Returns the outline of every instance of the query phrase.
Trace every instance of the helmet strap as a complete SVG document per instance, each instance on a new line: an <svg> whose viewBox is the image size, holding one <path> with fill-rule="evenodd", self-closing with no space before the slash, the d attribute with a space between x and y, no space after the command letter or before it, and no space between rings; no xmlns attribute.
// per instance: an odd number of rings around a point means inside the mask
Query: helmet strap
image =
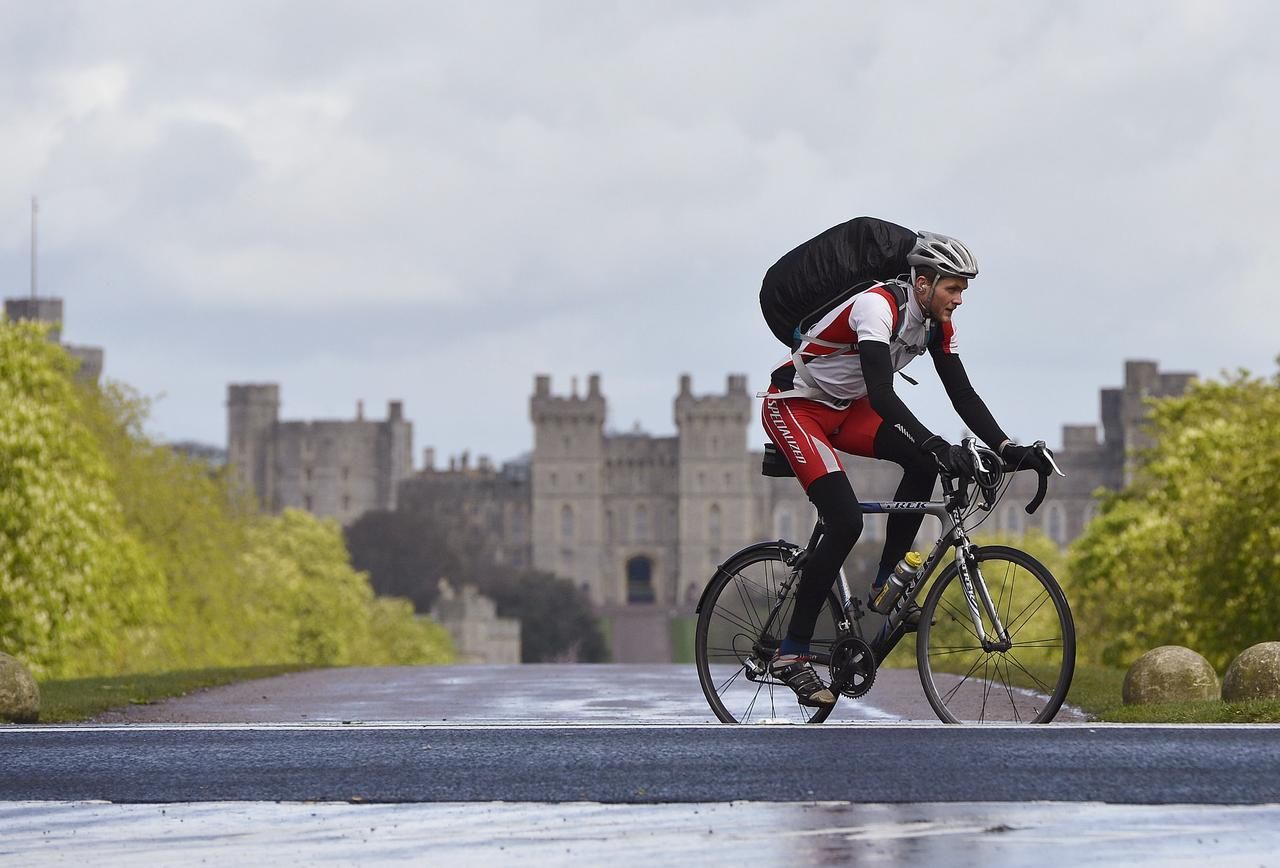
<svg viewBox="0 0 1280 868"><path fill-rule="evenodd" d="M931 306L936 290L937 283L941 276L940 272L929 284L929 293L925 301L920 301L917 297L917 303L921 306L924 317L927 321L932 320ZM913 290L913 295L916 288L915 283L917 275L916 269L913 265L911 268L911 283Z"/></svg>

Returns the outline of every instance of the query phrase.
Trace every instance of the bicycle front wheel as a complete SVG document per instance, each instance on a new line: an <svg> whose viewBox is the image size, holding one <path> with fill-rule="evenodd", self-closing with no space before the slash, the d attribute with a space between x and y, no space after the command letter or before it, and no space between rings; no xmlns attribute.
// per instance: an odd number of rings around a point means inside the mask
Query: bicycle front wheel
<svg viewBox="0 0 1280 868"><path fill-rule="evenodd" d="M695 637L695 657L699 680L708 703L719 720L726 723L822 723L833 708L808 708L800 705L792 690L766 673L766 665L785 634L792 613L794 587L778 609L780 586L792 570L783 558L779 546L753 547L731 558L709 583L701 604ZM839 604L831 593L820 611L811 649L817 660L814 667L823 682L829 685L830 650L836 638Z"/></svg>
<svg viewBox="0 0 1280 868"><path fill-rule="evenodd" d="M985 648L974 624L966 594L955 563L950 564L934 584L923 606L917 641L917 666L927 699L941 720L950 723L1049 723L1058 712L1070 686L1075 664L1075 629L1067 601L1057 581L1041 563L1023 551L1003 546L974 547L975 577L985 583L993 605L1007 633L1008 643L1000 643L978 594L978 606L988 643Z"/></svg>

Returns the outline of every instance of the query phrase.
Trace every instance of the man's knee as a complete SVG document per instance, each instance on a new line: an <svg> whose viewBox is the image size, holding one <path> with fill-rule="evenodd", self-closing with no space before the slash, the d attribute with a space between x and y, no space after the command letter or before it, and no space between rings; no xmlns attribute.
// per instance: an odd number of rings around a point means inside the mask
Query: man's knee
<svg viewBox="0 0 1280 868"><path fill-rule="evenodd" d="M863 531L863 517L861 507L844 472L833 472L813 482L808 491L809 497L817 509L823 525L825 536L830 539L843 541L851 548Z"/></svg>

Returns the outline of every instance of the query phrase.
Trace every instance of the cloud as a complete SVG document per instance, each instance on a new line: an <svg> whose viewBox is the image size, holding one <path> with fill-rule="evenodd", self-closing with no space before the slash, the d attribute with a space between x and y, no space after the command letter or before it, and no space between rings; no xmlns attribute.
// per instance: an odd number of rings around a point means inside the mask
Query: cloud
<svg viewBox="0 0 1280 868"><path fill-rule="evenodd" d="M535 370L567 377L599 370L622 424L667 431L678 373L691 370L700 389L720 389L726 371L745 371L759 384L779 353L755 314L760 275L781 253L830 225L864 212L965 237L983 265L959 322L973 379L1011 430L1052 440L1057 424L1095 419L1097 387L1119 381L1122 359L1140 355L1207 372L1243 364L1268 370L1275 346L1261 311L1269 297L1280 119L1270 108L1280 69L1267 40L1280 15L1270 4L1135 3L1120 5L888 3L346 4L277 2L248 5L71 3L48 8L11 3L0 40L0 196L13 216L0 222L0 268L25 275L26 196L41 194L46 287L67 297L71 339L106 345L108 372L165 396L154 417L162 434L220 441L226 381L280 379L291 415L334 414L360 397L405 397L421 442L510 456L529 445L523 405ZM959 433L939 393L925 386L906 397L944 431Z"/></svg>

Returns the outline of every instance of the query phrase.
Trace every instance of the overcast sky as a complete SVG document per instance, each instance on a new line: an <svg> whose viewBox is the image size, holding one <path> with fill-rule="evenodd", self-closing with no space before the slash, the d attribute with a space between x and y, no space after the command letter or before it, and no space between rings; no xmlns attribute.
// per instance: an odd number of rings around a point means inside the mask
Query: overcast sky
<svg viewBox="0 0 1280 868"><path fill-rule="evenodd" d="M150 428L157 437L224 444L227 383L279 382L285 418L353 418L358 398L379 418L389 399L403 399L420 449L514 457L532 445L527 403L535 372L551 373L556 391L599 371L615 428L672 432L671 402L683 371L699 393L721 391L729 371L762 388L783 351L766 330L756 302L761 275L782 253L829 226L863 213L958 236L974 249L982 269L956 318L961 354L978 389L1011 435L1060 443L1060 424L1096 422L1098 387L1120 384L1124 358L1155 358L1168 370L1274 372L1280 177L1280 5L1265 2L619 3L0 2L0 285L7 297L28 292L30 195L40 196L41 292L65 298L68 341L105 347L107 374L156 399ZM923 385L898 387L923 421L953 438L961 431L926 360L908 369Z"/></svg>

